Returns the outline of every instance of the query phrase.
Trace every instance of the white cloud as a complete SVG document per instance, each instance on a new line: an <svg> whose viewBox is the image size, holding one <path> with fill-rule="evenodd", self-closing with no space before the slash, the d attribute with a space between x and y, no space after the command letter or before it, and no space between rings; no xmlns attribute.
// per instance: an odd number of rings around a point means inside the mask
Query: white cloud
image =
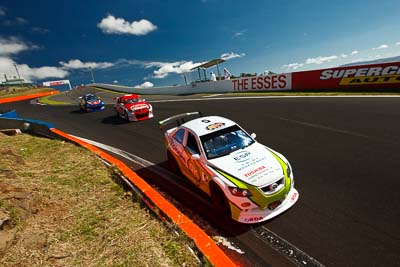
<svg viewBox="0 0 400 267"><path fill-rule="evenodd" d="M230 59L243 57L247 54L243 53L239 54L231 52L229 53L223 53L220 57L221 59L226 60L230 60Z"/></svg>
<svg viewBox="0 0 400 267"><path fill-rule="evenodd" d="M158 68L153 71L153 78L161 79L166 77L172 73L180 74L184 73L191 72L193 68L194 68L206 62L195 63L192 61L188 61L166 62L146 62L135 60L120 60L116 62L121 65L125 64L140 65L146 68ZM231 52L232 53L225 53L221 55L221 59L228 60L233 58L246 56L244 53L240 54L235 53Z"/></svg>
<svg viewBox="0 0 400 267"><path fill-rule="evenodd" d="M180 61L178 62L169 63L165 62L155 62L145 63L145 68L158 67L158 69L153 72L154 74L154 78L163 78L167 77L170 73L175 73L180 74L186 72L190 72L192 68L193 68L203 63L194 63L191 61Z"/></svg>
<svg viewBox="0 0 400 267"><path fill-rule="evenodd" d="M245 29L238 32L235 32L234 35L235 37L239 37L244 35L244 34L249 30Z"/></svg>
<svg viewBox="0 0 400 267"><path fill-rule="evenodd" d="M321 56L314 58L309 58L307 59L305 64L321 64L327 62L329 62L338 58L336 55L332 55L334 56L329 56L325 57Z"/></svg>
<svg viewBox="0 0 400 267"><path fill-rule="evenodd" d="M45 66L37 68L32 68L25 64L21 64L23 65L18 65L19 73L20 71L21 76L28 80L36 80L36 79L40 80L48 78L62 78L66 77L69 73L69 72L58 67Z"/></svg>
<svg viewBox="0 0 400 267"><path fill-rule="evenodd" d="M351 55L355 55L359 53L359 51L355 50L351 52Z"/></svg>
<svg viewBox="0 0 400 267"><path fill-rule="evenodd" d="M109 68L115 65L114 63L106 62L82 62L81 60L77 59L73 59L66 62L62 62L64 61L59 62L64 68L69 69L82 69L89 68L98 69L102 69Z"/></svg>
<svg viewBox="0 0 400 267"><path fill-rule="evenodd" d="M0 57L0 73L4 73L10 77L17 76L14 64L16 64L19 73L21 77L27 81L38 80L49 78L64 78L69 74L68 71L58 67L54 67L46 66L36 68L28 66L27 64L17 64L15 61L8 57Z"/></svg>
<svg viewBox="0 0 400 267"><path fill-rule="evenodd" d="M27 20L21 17L16 17L15 19L15 23L18 25L22 25L30 23L27 21Z"/></svg>
<svg viewBox="0 0 400 267"><path fill-rule="evenodd" d="M334 60L336 60L340 58L346 58L349 56L345 54L341 54L340 57L336 56L337 55L327 56L320 56L313 58L309 58L303 63L292 63L284 65L283 67L295 70L300 68L306 65L317 64L317 65L333 61Z"/></svg>
<svg viewBox="0 0 400 267"><path fill-rule="evenodd" d="M116 84L118 83L118 80L114 80L113 83Z"/></svg>
<svg viewBox="0 0 400 267"><path fill-rule="evenodd" d="M295 70L303 66L305 64L301 63L291 63L283 66L286 67L286 68Z"/></svg>
<svg viewBox="0 0 400 267"><path fill-rule="evenodd" d="M27 20L21 17L17 17L13 19L10 19L6 20L1 23L4 26L16 26L25 25L29 23Z"/></svg>
<svg viewBox="0 0 400 267"><path fill-rule="evenodd" d="M399 46L400 44L400 42L396 42L396 45Z"/></svg>
<svg viewBox="0 0 400 267"><path fill-rule="evenodd" d="M122 18L117 18L111 15L106 16L108 17L102 19L100 23L97 24L97 27L101 29L103 33L110 34L124 34L141 35L145 35L157 29L157 26L151 22L145 19L142 19L138 21L129 22Z"/></svg>
<svg viewBox="0 0 400 267"><path fill-rule="evenodd" d="M135 88L151 88L155 85L154 84L148 81L145 82L139 85L136 85Z"/></svg>
<svg viewBox="0 0 400 267"><path fill-rule="evenodd" d="M21 41L15 37L4 38L0 37L0 56L8 55L17 54L23 51L35 48L36 47L31 47L31 48L25 43Z"/></svg>
<svg viewBox="0 0 400 267"><path fill-rule="evenodd" d="M390 47L386 44L383 44L377 47L371 49L375 50L386 49Z"/></svg>
<svg viewBox="0 0 400 267"><path fill-rule="evenodd" d="M6 14L6 9L4 7L0 6L0 16L5 16Z"/></svg>
<svg viewBox="0 0 400 267"><path fill-rule="evenodd" d="M65 70L60 67L42 66L44 67L31 67L26 64L19 64L10 57L26 50L38 49L38 46L34 45L29 45L15 37L4 38L0 37L0 73L3 73L10 77L18 76L15 69L15 65L16 66L21 77L27 81L38 80L49 78L62 78L66 77L69 73ZM0 77L2 79L4 77Z"/></svg>
<svg viewBox="0 0 400 267"><path fill-rule="evenodd" d="M49 32L49 30L45 28L35 27L34 27L30 30L32 30L32 32L43 34L45 34Z"/></svg>

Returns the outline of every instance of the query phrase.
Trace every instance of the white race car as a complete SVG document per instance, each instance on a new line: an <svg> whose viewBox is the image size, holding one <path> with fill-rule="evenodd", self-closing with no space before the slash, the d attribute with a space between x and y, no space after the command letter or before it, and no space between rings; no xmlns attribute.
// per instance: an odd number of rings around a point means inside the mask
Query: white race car
<svg viewBox="0 0 400 267"><path fill-rule="evenodd" d="M273 218L290 208L299 199L299 193L294 187L294 178L291 166L287 159L281 154L255 141L255 134L249 134L233 121L219 116L210 116L197 118L186 121L189 116L202 115L198 111L174 116L159 122L162 129L169 123L177 122L178 126L166 131L164 135L169 167L173 172L180 172L190 180L199 188L211 197L213 204L235 220L244 223L257 223Z"/></svg>

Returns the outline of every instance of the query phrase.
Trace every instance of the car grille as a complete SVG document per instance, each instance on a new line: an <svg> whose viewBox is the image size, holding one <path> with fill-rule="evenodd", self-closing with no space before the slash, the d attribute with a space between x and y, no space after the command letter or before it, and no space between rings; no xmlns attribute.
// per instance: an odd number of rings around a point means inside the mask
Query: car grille
<svg viewBox="0 0 400 267"><path fill-rule="evenodd" d="M266 194L271 194L281 189L284 186L285 180L283 176L282 178L276 181L275 182L261 188L260 189Z"/></svg>
<svg viewBox="0 0 400 267"><path fill-rule="evenodd" d="M141 114L149 112L148 111L148 109L147 108L143 108L141 109L137 109L135 110L135 114Z"/></svg>
<svg viewBox="0 0 400 267"><path fill-rule="evenodd" d="M137 118L147 117L149 113L147 109L143 109L139 111L136 111L135 114Z"/></svg>

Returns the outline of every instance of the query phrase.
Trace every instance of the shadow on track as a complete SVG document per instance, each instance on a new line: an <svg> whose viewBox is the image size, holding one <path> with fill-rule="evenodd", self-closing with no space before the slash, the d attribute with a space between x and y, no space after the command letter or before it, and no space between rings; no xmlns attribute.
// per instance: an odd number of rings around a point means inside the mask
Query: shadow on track
<svg viewBox="0 0 400 267"><path fill-rule="evenodd" d="M70 114L84 114L89 113L79 109L76 110L74 110L70 111Z"/></svg>
<svg viewBox="0 0 400 267"><path fill-rule="evenodd" d="M142 178L165 197L183 213L202 228L209 236L221 235L229 237L234 237L250 230L252 226L236 222L222 213L218 209L214 207L208 195L201 191L185 178L181 175L174 174L166 170L167 163L166 161L155 165L139 169L135 171ZM165 170L165 174L173 181L164 178L157 175L161 168Z"/></svg>
<svg viewBox="0 0 400 267"><path fill-rule="evenodd" d="M120 116L112 115L114 116L110 116L103 118L101 122L104 124L118 125L125 124L131 123L127 121L119 117Z"/></svg>

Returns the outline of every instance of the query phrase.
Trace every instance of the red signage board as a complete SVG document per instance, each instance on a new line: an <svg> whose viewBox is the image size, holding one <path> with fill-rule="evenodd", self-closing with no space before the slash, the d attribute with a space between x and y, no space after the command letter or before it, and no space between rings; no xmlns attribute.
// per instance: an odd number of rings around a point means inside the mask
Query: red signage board
<svg viewBox="0 0 400 267"><path fill-rule="evenodd" d="M233 91L237 92L248 91L255 91L278 90L291 90L291 73L284 73L282 74L276 74L265 76L245 77L231 80L232 84Z"/></svg>
<svg viewBox="0 0 400 267"><path fill-rule="evenodd" d="M400 62L390 62L392 63L387 63L364 65L344 67L298 72L292 72L292 90L307 89L355 89L360 88L364 89L377 88L400 88Z"/></svg>

